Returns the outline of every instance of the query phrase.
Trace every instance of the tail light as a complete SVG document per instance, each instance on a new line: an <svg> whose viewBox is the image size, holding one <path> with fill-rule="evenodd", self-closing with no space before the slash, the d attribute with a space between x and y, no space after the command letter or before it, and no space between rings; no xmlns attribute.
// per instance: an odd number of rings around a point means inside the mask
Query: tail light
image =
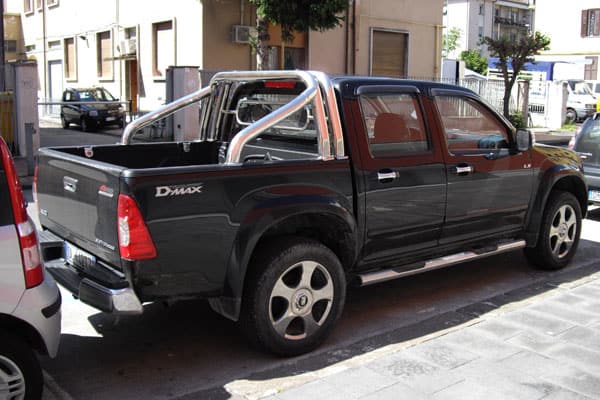
<svg viewBox="0 0 600 400"><path fill-rule="evenodd" d="M14 220L17 230L21 252L26 288L31 288L43 283L43 268L38 247L38 242L35 228L29 219L27 213L26 206L21 187L15 168L13 161L4 142L0 141L0 147L2 159L5 167L9 193L13 211Z"/></svg>
<svg viewBox="0 0 600 400"><path fill-rule="evenodd" d="M118 233L120 254L122 258L131 261L155 258L157 254L152 239L135 200L127 195L120 194L118 200Z"/></svg>

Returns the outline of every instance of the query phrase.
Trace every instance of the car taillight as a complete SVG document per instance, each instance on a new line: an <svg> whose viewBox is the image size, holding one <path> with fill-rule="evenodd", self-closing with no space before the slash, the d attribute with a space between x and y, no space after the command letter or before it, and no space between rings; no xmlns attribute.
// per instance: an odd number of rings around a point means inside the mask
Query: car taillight
<svg viewBox="0 0 600 400"><path fill-rule="evenodd" d="M0 140L0 147L2 158L5 168L8 187L10 197L13 211L14 220L17 230L21 252L26 288L31 288L43 283L43 267L41 261L38 245L36 230L29 219L27 214L26 205L16 170L8 149L4 143Z"/></svg>
<svg viewBox="0 0 600 400"><path fill-rule="evenodd" d="M122 258L131 261L155 258L157 253L149 232L137 204L134 199L126 195L120 194L118 200L118 233L120 254Z"/></svg>

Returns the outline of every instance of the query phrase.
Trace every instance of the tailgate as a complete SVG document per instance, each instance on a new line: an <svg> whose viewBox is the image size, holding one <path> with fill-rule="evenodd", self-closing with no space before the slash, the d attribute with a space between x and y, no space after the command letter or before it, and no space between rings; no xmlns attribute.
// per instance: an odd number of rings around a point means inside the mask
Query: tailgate
<svg viewBox="0 0 600 400"><path fill-rule="evenodd" d="M119 191L119 177L123 167L96 161L73 154L73 148L69 148L69 153L59 148L51 149L46 148L39 151L37 178L37 198L40 216L40 222L42 226L69 242L121 270L117 231L117 207Z"/></svg>

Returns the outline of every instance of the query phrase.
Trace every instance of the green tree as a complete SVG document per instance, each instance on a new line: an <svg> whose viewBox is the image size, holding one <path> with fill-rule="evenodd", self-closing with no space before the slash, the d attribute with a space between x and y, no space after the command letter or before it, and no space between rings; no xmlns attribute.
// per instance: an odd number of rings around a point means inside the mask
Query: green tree
<svg viewBox="0 0 600 400"><path fill-rule="evenodd" d="M462 30L456 27L451 27L447 33L442 34L442 55L444 59L451 53L458 48L458 42L462 35Z"/></svg>
<svg viewBox="0 0 600 400"><path fill-rule="evenodd" d="M268 64L268 51L266 43L270 38L267 30L269 23L277 24L281 27L282 35L282 43L291 42L294 38L294 32L306 32L310 30L324 31L341 25L343 18L340 14L349 8L349 0L248 0L257 6L257 38L256 42L257 64L259 70L265 69Z"/></svg>
<svg viewBox="0 0 600 400"><path fill-rule="evenodd" d="M487 46L492 56L498 57L499 61L495 64L501 71L504 80L503 113L505 117L509 118L509 102L512 89L520 72L526 69L525 64L529 62L534 62L533 56L538 54L542 51L549 50L550 38L539 32L535 32L534 34L521 36L519 40L515 41L505 36L495 39L488 37L484 37L481 42Z"/></svg>
<svg viewBox="0 0 600 400"><path fill-rule="evenodd" d="M466 50L461 52L460 59L464 61L467 68L476 72L483 75L487 74L488 65L488 61L486 57L482 56L477 50Z"/></svg>

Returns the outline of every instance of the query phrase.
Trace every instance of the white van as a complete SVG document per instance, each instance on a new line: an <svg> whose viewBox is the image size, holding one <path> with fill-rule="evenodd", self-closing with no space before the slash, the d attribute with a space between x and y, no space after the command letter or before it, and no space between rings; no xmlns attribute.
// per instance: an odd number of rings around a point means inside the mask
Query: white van
<svg viewBox="0 0 600 400"><path fill-rule="evenodd" d="M594 114L596 110L596 104L597 102L586 82L582 80L568 80L567 83L568 93L566 118L567 122L573 122L580 121Z"/></svg>

